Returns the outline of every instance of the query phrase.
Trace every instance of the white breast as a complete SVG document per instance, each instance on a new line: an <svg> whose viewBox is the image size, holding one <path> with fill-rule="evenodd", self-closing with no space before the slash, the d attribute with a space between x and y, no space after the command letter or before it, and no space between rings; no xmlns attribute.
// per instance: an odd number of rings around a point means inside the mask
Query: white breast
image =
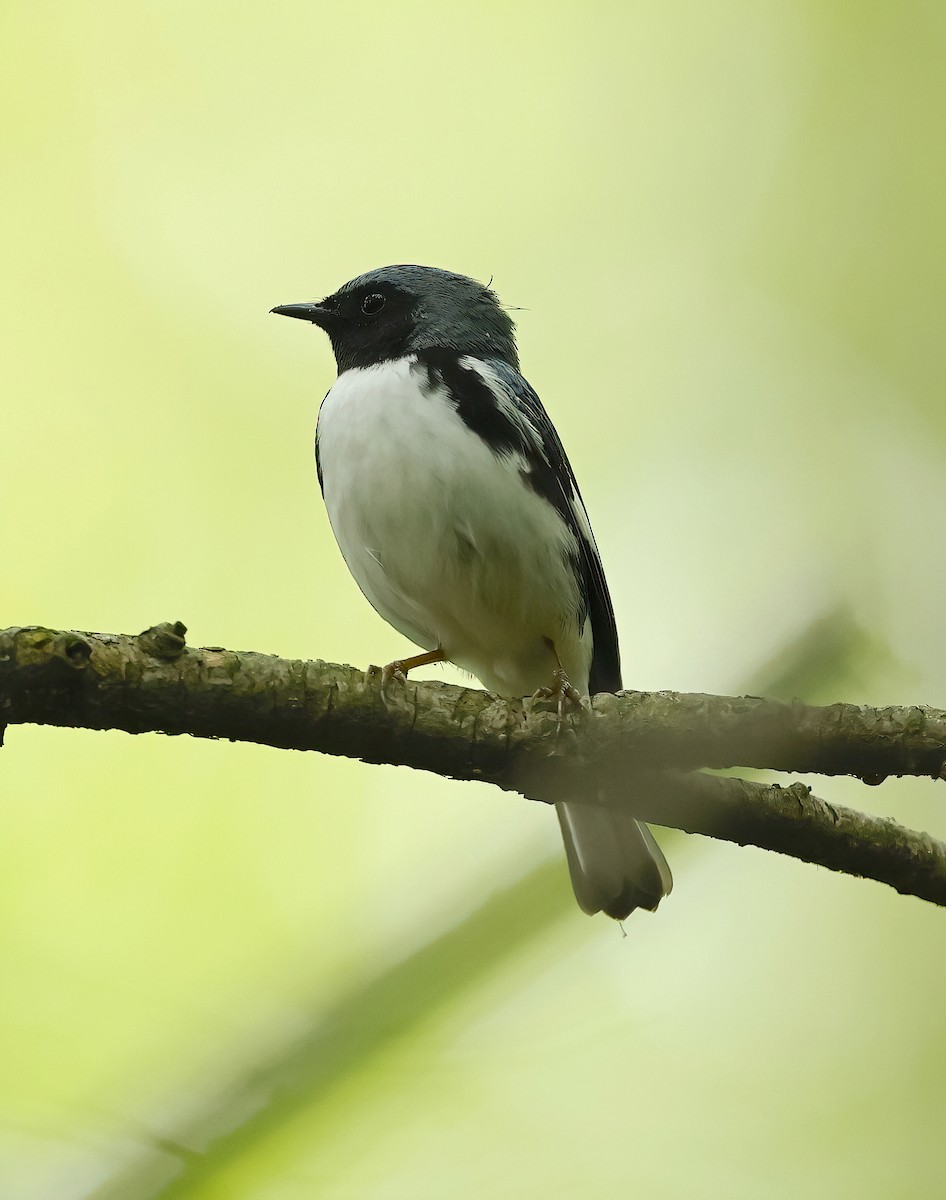
<svg viewBox="0 0 946 1200"><path fill-rule="evenodd" d="M524 695L549 682L554 661L544 639L552 639L574 685L586 689L592 646L587 623L577 628L578 588L568 556L575 548L575 540L551 505L525 484L517 455L499 457L463 423L445 392L429 388L427 373L410 358L343 372L326 397L320 411L317 436L325 502L332 527L348 567L369 601L389 623L425 650L442 647L449 659L477 676L489 688L508 695Z"/></svg>

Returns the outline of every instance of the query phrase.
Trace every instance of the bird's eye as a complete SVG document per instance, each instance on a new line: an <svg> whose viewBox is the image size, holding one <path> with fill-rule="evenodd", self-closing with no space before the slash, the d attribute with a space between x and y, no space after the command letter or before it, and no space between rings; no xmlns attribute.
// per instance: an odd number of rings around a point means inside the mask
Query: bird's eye
<svg viewBox="0 0 946 1200"><path fill-rule="evenodd" d="M361 305L363 313L370 316L376 314L381 311L385 304L385 298L383 294L379 293L372 293L365 297Z"/></svg>

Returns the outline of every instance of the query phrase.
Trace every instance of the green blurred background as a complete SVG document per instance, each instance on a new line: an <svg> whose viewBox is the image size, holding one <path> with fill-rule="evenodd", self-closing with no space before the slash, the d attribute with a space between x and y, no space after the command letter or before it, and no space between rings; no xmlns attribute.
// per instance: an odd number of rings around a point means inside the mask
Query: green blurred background
<svg viewBox="0 0 946 1200"><path fill-rule="evenodd" d="M772 658L785 650L783 686L810 699L946 704L944 324L946 7L936 2L369 4L6 0L0 9L3 199L0 623L135 632L160 620L184 619L192 642L359 663L388 661L407 647L363 602L339 557L321 507L310 448L318 404L335 371L325 337L267 314L272 305L320 296L366 268L406 260L487 277L517 313L523 361L568 446L606 559L630 686L726 692L779 681ZM14 1200L557 1197L931 1197L944 1190L944 916L920 901L760 851L666 834L678 886L659 914L617 928L574 907L551 814L481 786L250 746L15 726L0 757L0 1196ZM941 801L930 782L817 781L822 795L941 832ZM820 641L795 640L828 612Z"/></svg>

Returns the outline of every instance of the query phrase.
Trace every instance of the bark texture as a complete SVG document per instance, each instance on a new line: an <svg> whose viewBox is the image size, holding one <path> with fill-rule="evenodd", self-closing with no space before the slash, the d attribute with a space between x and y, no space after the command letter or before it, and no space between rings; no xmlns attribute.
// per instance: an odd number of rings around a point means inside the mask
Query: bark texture
<svg viewBox="0 0 946 1200"><path fill-rule="evenodd" d="M825 803L799 782L786 787L702 774L696 768L748 767L857 777L875 785L891 774L943 777L946 758L946 713L922 707L868 708L845 704L817 707L753 697L726 697L666 692L601 695L563 723L541 702L504 700L474 688L413 681L382 696L379 670L214 648L190 648L181 623L160 624L137 636L19 628L0 631L0 725L31 723L239 740L419 768L456 779L480 779L544 802L593 794L656 823L777 851L834 869L879 880L899 890L946 906L946 845L892 822Z"/></svg>

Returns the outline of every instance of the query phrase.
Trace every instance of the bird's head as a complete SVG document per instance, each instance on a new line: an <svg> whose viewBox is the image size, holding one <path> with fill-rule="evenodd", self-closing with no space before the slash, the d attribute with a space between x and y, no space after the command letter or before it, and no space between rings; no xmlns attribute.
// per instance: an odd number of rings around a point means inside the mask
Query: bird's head
<svg viewBox="0 0 946 1200"><path fill-rule="evenodd" d="M331 341L340 373L348 368L369 366L431 348L444 348L481 358L499 358L518 368L513 322L490 288L468 277L435 268L413 265L395 265L377 269L354 279L320 302L281 305L271 312L310 321L326 331Z"/></svg>

